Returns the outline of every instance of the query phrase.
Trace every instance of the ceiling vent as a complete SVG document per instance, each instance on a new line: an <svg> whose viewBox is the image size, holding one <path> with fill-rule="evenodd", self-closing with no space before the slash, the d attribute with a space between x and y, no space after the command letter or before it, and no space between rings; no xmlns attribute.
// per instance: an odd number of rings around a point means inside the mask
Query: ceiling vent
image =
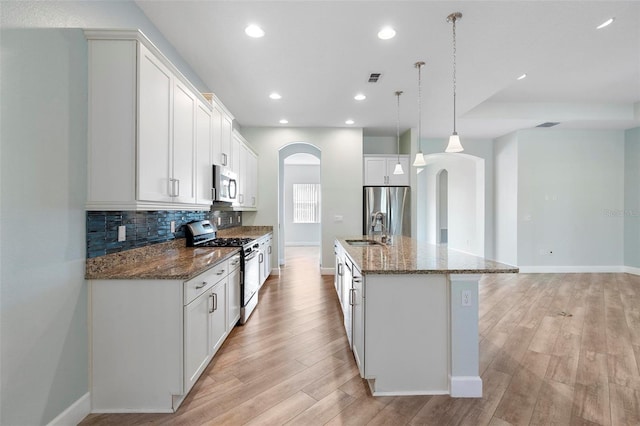
<svg viewBox="0 0 640 426"><path fill-rule="evenodd" d="M547 128L555 126L561 123L558 122L547 122L540 124L535 127L543 128Z"/></svg>
<svg viewBox="0 0 640 426"><path fill-rule="evenodd" d="M371 73L368 80L369 83L374 83L378 82L379 78L381 77L381 73Z"/></svg>

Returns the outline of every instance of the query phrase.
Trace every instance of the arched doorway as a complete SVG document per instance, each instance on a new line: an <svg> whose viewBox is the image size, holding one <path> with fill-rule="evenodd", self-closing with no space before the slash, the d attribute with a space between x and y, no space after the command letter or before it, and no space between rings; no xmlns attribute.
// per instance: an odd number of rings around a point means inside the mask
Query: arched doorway
<svg viewBox="0 0 640 426"><path fill-rule="evenodd" d="M320 266L320 249L322 245L321 234L320 208L321 198L320 176L321 154L320 149L310 143L302 142L295 142L279 148L278 199L278 240L280 257L279 264L284 266L286 257L287 245L294 245L300 247L317 245L317 260L315 264ZM307 249L307 253L316 253Z"/></svg>

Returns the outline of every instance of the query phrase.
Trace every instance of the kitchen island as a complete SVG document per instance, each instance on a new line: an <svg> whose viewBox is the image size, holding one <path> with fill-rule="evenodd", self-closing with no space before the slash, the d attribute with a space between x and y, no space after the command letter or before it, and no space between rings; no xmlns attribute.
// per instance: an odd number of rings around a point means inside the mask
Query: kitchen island
<svg viewBox="0 0 640 426"><path fill-rule="evenodd" d="M518 268L440 246L424 243L404 236L394 236L390 242L382 244L379 237L356 237L336 239L336 287L342 306L347 334L362 377L367 379L373 395L414 395L449 394L454 397L482 397L482 381L479 374L478 305L478 283L482 274L505 273L518 273Z"/></svg>

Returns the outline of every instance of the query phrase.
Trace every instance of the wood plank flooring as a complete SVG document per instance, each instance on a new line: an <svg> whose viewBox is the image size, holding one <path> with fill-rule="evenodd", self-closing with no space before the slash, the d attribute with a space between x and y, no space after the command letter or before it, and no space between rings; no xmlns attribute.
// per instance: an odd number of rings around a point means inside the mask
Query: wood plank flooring
<svg viewBox="0 0 640 426"><path fill-rule="evenodd" d="M94 414L86 417L82 425L305 425L640 425L640 277L627 274L524 274L484 276L480 283L480 362L484 396L480 399L456 399L446 396L372 397L364 381L360 378L343 330L341 314L331 276L320 277L316 252L312 248L288 249L286 264L280 277L271 276L261 291L259 306L245 326L236 327L178 411L173 414Z"/></svg>

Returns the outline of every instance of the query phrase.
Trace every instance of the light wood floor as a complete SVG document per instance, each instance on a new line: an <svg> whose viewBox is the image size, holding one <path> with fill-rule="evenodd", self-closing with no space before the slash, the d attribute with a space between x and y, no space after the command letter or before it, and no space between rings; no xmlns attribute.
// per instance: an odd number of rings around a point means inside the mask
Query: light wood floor
<svg viewBox="0 0 640 426"><path fill-rule="evenodd" d="M640 425L640 277L626 274L529 274L484 276L480 283L480 364L485 396L480 399L454 399L447 396L373 397L359 376L342 327L342 319L331 276L319 277L317 260L297 255L295 250L288 250L286 264L280 277L271 277L261 291L259 306L246 326L236 327L176 414L117 414L88 416L81 425L241 425L316 425L396 425L411 424L448 425Z"/></svg>

